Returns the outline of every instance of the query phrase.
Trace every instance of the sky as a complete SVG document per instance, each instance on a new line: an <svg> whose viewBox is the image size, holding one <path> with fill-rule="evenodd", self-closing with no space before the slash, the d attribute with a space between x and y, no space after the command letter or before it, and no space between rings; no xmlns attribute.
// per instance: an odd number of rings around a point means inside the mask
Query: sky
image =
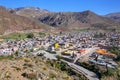
<svg viewBox="0 0 120 80"><path fill-rule="evenodd" d="M0 5L3 6L7 7L8 8L12 8L25 7L29 6L34 7L39 7L43 9L46 9L50 11L57 12L79 12L87 10L90 10L96 13L101 15L105 15L109 13L118 12L120 12L120 0L0 0Z"/></svg>

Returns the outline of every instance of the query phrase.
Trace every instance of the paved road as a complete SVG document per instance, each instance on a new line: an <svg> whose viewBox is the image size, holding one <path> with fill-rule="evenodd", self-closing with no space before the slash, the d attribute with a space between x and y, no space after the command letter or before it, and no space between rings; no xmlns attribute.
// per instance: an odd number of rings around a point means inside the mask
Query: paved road
<svg viewBox="0 0 120 80"><path fill-rule="evenodd" d="M63 60L61 60L67 63L70 67L76 70L84 75L90 80L99 80L98 76L93 72L86 69L80 66L70 62ZM47 58L52 59L57 59L56 56L56 54L51 54L43 50L41 50L39 51L34 53L35 56L37 53L45 53L45 55L43 55Z"/></svg>
<svg viewBox="0 0 120 80"><path fill-rule="evenodd" d="M97 74L84 68L80 66L70 62L62 60L63 61L67 63L70 67L76 70L84 75L90 80L99 80L98 76L96 75ZM96 48L91 48L87 49L87 52L80 57L84 57L84 60L88 60L89 56L97 49L99 48L94 47ZM60 51L62 52L66 50L66 49L62 50ZM59 53L60 53L60 52L59 51Z"/></svg>
<svg viewBox="0 0 120 80"><path fill-rule="evenodd" d="M73 63L71 63L67 61L61 60L65 62L72 68L86 76L89 80L99 80L98 76L96 75L97 74L84 68L80 66Z"/></svg>
<svg viewBox="0 0 120 80"><path fill-rule="evenodd" d="M32 54L37 55L39 53L46 53L43 55L47 58L53 60L51 59L57 60L56 55L57 54L53 54L46 52L48 51L40 50Z"/></svg>

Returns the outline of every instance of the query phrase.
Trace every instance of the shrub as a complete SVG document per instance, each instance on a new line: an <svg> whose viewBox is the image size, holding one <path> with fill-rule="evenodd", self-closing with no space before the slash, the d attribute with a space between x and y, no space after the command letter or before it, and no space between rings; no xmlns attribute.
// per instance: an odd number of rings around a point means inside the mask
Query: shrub
<svg viewBox="0 0 120 80"><path fill-rule="evenodd" d="M114 74L115 71L112 69L108 68L108 70L105 74L109 76L115 75Z"/></svg>
<svg viewBox="0 0 120 80"><path fill-rule="evenodd" d="M56 57L59 62L61 58L61 56L57 55Z"/></svg>
<svg viewBox="0 0 120 80"><path fill-rule="evenodd" d="M0 56L0 60L6 59L10 59L14 58L13 55L3 56L4 55Z"/></svg>
<svg viewBox="0 0 120 80"><path fill-rule="evenodd" d="M58 76L54 73L50 73L49 75L50 79L51 77L52 79L57 77Z"/></svg>
<svg viewBox="0 0 120 80"><path fill-rule="evenodd" d="M24 64L23 65L23 66L30 67L30 68L34 66L31 64L26 63Z"/></svg>
<svg viewBox="0 0 120 80"><path fill-rule="evenodd" d="M11 67L18 71L21 71L21 68L14 66Z"/></svg>
<svg viewBox="0 0 120 80"><path fill-rule="evenodd" d="M33 38L34 36L34 34L33 33L29 33L27 36L27 38Z"/></svg>
<svg viewBox="0 0 120 80"><path fill-rule="evenodd" d="M105 36L105 34L101 33L96 33L94 36L94 38L100 38Z"/></svg>
<svg viewBox="0 0 120 80"><path fill-rule="evenodd" d="M22 73L21 75L26 78L30 79L31 80L37 80L37 76L36 78L37 75L34 73Z"/></svg>
<svg viewBox="0 0 120 80"><path fill-rule="evenodd" d="M40 37L43 37L47 35L44 33L39 32Z"/></svg>

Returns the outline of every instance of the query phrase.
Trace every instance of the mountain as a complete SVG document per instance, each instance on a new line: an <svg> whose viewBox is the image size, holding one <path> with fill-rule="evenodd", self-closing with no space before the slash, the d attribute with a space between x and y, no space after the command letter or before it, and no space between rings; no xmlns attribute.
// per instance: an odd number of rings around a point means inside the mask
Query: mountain
<svg viewBox="0 0 120 80"><path fill-rule="evenodd" d="M117 13L112 13L105 15L106 17L111 18L111 19L116 21L119 22L120 22L120 12L115 12Z"/></svg>
<svg viewBox="0 0 120 80"><path fill-rule="evenodd" d="M5 7L0 6L0 34L7 33L5 34L18 31L24 31L25 29L25 31L29 30L33 30L33 28L35 32L35 30L40 31L45 31L50 27L38 21L31 19L25 18L27 17L17 15L9 12Z"/></svg>
<svg viewBox="0 0 120 80"><path fill-rule="evenodd" d="M67 12L53 13L45 14L39 17L37 17L35 18L42 22L49 25L56 27L65 27L71 29L89 29L87 28L94 29L109 29L115 27L113 28L118 27L120 26L120 24L112 20L111 20L108 18L100 16L88 10L89 11L77 12Z"/></svg>
<svg viewBox="0 0 120 80"><path fill-rule="evenodd" d="M37 8L33 7L21 7L19 8L13 8L9 9L9 11L18 15L24 16L27 17L31 18L29 17L34 18L35 16L39 16L47 13L49 13L51 12L45 9L43 9L36 7Z"/></svg>
<svg viewBox="0 0 120 80"><path fill-rule="evenodd" d="M47 10L41 9L39 7L38 11L39 11L37 14L36 9L38 8L32 8L28 7L30 8L23 7L25 8L19 9L15 11L17 15L18 15L31 18L37 20L38 20L43 23L54 27L58 29L67 30L72 30L76 29L74 30L81 29L104 29L102 30L107 29L109 29L120 28L120 23L117 22L106 17L105 17L98 15L95 13L91 11L87 10L88 11L78 12L61 12L55 13L57 12L51 12Z"/></svg>

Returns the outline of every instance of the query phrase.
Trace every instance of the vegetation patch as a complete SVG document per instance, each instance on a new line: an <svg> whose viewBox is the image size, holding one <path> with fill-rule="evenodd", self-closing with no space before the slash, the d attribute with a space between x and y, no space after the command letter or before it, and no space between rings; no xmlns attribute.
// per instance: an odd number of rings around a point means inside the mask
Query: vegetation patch
<svg viewBox="0 0 120 80"><path fill-rule="evenodd" d="M12 55L8 55L6 56L0 56L0 60L7 59L11 60L12 59L15 57Z"/></svg>
<svg viewBox="0 0 120 80"><path fill-rule="evenodd" d="M33 33L29 33L28 35L27 33L27 38L33 38L34 36L34 34Z"/></svg>
<svg viewBox="0 0 120 80"><path fill-rule="evenodd" d="M46 62L50 64L49 65L60 70L65 72L69 75L73 77L74 76L78 78L80 78L75 80L86 80L86 77L78 74L71 69L65 62L53 60L49 60Z"/></svg>
<svg viewBox="0 0 120 80"><path fill-rule="evenodd" d="M53 78L57 78L57 74L53 73L51 73L50 72L49 77L53 79Z"/></svg>
<svg viewBox="0 0 120 80"><path fill-rule="evenodd" d="M37 80L37 76L36 75L38 74L32 73L25 73L27 72L21 74L22 76L31 80Z"/></svg>
<svg viewBox="0 0 120 80"><path fill-rule="evenodd" d="M25 39L27 36L27 34L23 33L13 33L8 35L2 36L2 38L7 40L10 39Z"/></svg>

